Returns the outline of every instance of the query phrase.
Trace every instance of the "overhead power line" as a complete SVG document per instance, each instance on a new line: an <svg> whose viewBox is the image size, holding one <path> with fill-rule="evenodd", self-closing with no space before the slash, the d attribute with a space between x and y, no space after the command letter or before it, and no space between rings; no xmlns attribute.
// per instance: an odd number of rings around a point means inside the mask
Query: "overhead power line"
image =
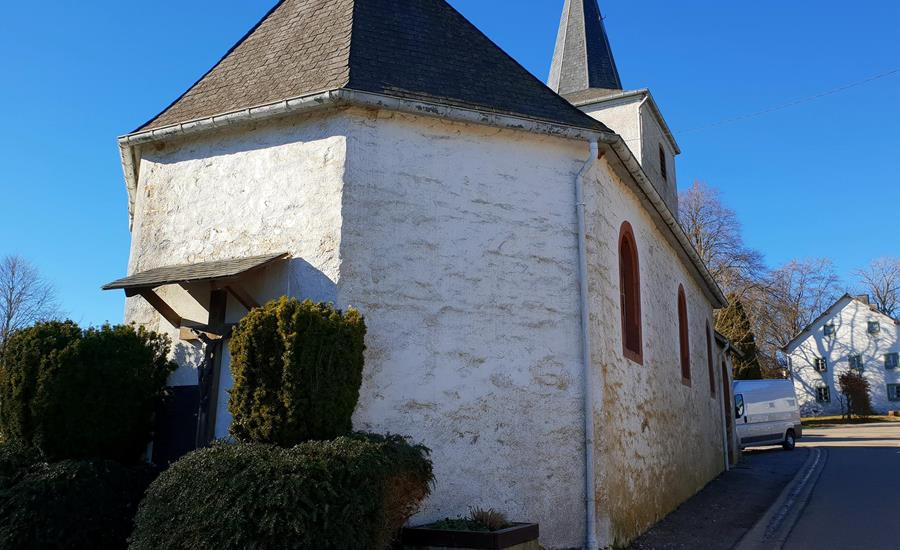
<svg viewBox="0 0 900 550"><path fill-rule="evenodd" d="M755 112L722 120L690 129L679 131L678 134L685 134L694 133L699 131L731 124L765 115L809 102L828 96L881 79L900 73L900 68L896 68L877 75L809 96L793 100L789 102L777 105Z"/></svg>

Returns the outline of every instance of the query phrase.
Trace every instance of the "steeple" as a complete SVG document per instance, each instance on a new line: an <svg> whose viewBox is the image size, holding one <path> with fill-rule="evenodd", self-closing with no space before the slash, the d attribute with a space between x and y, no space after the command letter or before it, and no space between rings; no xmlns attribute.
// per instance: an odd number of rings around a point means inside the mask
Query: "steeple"
<svg viewBox="0 0 900 550"><path fill-rule="evenodd" d="M597 0L566 0L559 29L548 85L561 96L594 88L621 90L622 86L600 11Z"/></svg>

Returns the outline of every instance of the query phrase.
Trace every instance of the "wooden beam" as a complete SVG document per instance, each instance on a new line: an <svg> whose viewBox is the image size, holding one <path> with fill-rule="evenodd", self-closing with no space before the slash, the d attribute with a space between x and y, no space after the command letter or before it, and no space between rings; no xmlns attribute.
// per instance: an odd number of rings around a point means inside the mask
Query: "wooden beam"
<svg viewBox="0 0 900 550"><path fill-rule="evenodd" d="M175 312L153 289L145 288L138 290L139 296L141 296L174 327L179 328L182 323L182 317Z"/></svg>
<svg viewBox="0 0 900 550"><path fill-rule="evenodd" d="M245 308L249 311L260 306L260 305L243 287L238 284L232 284L225 286L225 289Z"/></svg>
<svg viewBox="0 0 900 550"><path fill-rule="evenodd" d="M223 329L225 324L227 303L227 292L223 290L212 290L210 293L208 326L215 331Z"/></svg>

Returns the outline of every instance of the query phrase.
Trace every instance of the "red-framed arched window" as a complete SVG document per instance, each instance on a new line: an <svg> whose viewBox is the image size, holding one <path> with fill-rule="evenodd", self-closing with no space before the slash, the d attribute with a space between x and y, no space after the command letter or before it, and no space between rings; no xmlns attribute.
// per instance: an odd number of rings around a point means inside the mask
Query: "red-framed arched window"
<svg viewBox="0 0 900 550"><path fill-rule="evenodd" d="M716 388L714 368L713 349L713 337L709 322L707 320L706 329L706 340L708 361L709 381L710 395L714 398L716 394Z"/></svg>
<svg viewBox="0 0 900 550"><path fill-rule="evenodd" d="M639 258L635 239L632 227L628 222L624 222L620 228L619 247L620 295L623 350L625 357L639 364L643 364L641 300Z"/></svg>
<svg viewBox="0 0 900 550"><path fill-rule="evenodd" d="M686 297L683 285L679 285L678 292L678 317L679 331L680 357L682 380L685 384L690 385L691 381L690 344L688 321L688 315Z"/></svg>

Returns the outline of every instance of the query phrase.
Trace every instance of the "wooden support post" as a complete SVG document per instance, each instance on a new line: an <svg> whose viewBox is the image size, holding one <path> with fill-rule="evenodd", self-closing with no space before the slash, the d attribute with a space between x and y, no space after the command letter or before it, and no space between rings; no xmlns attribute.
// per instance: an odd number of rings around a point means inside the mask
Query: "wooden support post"
<svg viewBox="0 0 900 550"><path fill-rule="evenodd" d="M200 426L198 426L198 433L203 439L204 444L208 443L214 439L222 365L222 358L225 343L224 339L206 341L207 351L203 370L200 374L201 388L201 397ZM210 294L208 327L215 333L225 334L226 324L227 292L223 290L212 290Z"/></svg>

